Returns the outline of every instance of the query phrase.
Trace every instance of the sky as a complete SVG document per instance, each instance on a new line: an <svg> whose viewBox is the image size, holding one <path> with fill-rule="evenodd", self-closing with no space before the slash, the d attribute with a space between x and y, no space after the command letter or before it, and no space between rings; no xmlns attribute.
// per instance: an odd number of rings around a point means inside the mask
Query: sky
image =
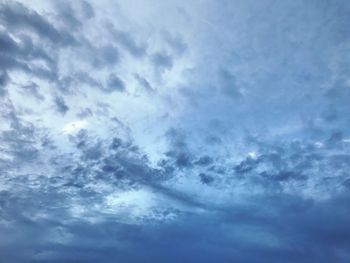
<svg viewBox="0 0 350 263"><path fill-rule="evenodd" d="M350 2L346 0L220 0L216 1L202 0L127 0L72 1L62 0L0 0L0 263L129 263L200 262L275 263L286 262L310 263L350 262Z"/></svg>

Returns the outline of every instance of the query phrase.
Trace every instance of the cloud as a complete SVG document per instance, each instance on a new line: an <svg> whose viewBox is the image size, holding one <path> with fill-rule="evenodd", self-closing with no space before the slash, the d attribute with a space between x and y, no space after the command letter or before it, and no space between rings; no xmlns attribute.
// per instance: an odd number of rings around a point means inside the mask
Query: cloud
<svg viewBox="0 0 350 263"><path fill-rule="evenodd" d="M57 96L54 100L54 101L57 111L61 113L62 114L66 114L66 113L69 109L69 108L66 104L63 98L64 97Z"/></svg>
<svg viewBox="0 0 350 263"><path fill-rule="evenodd" d="M347 25L349 6L347 1L332 3L296 1L246 1L192 2L185 5L178 0L154 2L148 5L138 0L123 3L79 1L73 3L37 1L31 3L21 0L22 3L5 1L0 4L0 257L5 262L177 262L180 254L182 262L345 262L350 259L349 204L350 137L349 120L349 32Z"/></svg>
<svg viewBox="0 0 350 263"><path fill-rule="evenodd" d="M209 156L203 156L201 157L194 163L201 166L205 166L209 165L213 163L213 159Z"/></svg>
<svg viewBox="0 0 350 263"><path fill-rule="evenodd" d="M178 35L171 35L169 32L165 31L163 33L164 38L168 45L169 45L176 55L181 56L187 51L187 45L185 44L183 39Z"/></svg>
<svg viewBox="0 0 350 263"><path fill-rule="evenodd" d="M97 51L99 55L95 57L94 58L94 62L93 62L96 67L103 67L115 65L119 60L119 54L118 50L115 46L111 45L107 45L97 49Z"/></svg>
<svg viewBox="0 0 350 263"><path fill-rule="evenodd" d="M106 90L111 92L116 91L122 92L125 91L126 88L124 82L115 74L110 74L108 79L107 88Z"/></svg>
<svg viewBox="0 0 350 263"><path fill-rule="evenodd" d="M6 71L2 70L0 70L0 96L4 96L6 91L5 92L5 87L7 84L9 80L9 77Z"/></svg>
<svg viewBox="0 0 350 263"><path fill-rule="evenodd" d="M86 17L86 18L90 19L94 17L95 15L95 14L94 10L92 6L89 2L85 1L81 1L81 5L83 12Z"/></svg>
<svg viewBox="0 0 350 263"><path fill-rule="evenodd" d="M2 31L4 32L0 32L0 40L1 50L0 55L2 59L0 66L4 70L15 69L34 74L49 79L53 79L55 75L55 72L53 72L55 66L54 62L44 49L34 46L32 40L29 36L24 35L20 36L20 42L18 43L6 32ZM43 61L47 67L43 67L35 65L36 60Z"/></svg>
<svg viewBox="0 0 350 263"><path fill-rule="evenodd" d="M75 38L71 34L66 31L61 31L53 26L47 19L36 12L27 8L23 5L18 3L10 3L6 2L1 4L1 14L0 16L1 22L5 24L8 29L18 30L27 29L31 30L39 35L39 36L47 39L54 43L59 43L63 45L71 45L76 43Z"/></svg>
<svg viewBox="0 0 350 263"><path fill-rule="evenodd" d="M160 52L157 52L151 56L151 61L155 67L156 68L164 69L167 70L171 69L173 65L173 61L171 57L168 54Z"/></svg>
<svg viewBox="0 0 350 263"><path fill-rule="evenodd" d="M30 83L23 85L22 88L25 92L35 97L37 100L42 101L45 99L43 95L39 92L40 87L35 83L34 82L30 82Z"/></svg>
<svg viewBox="0 0 350 263"><path fill-rule="evenodd" d="M137 74L135 74L135 78L138 82L146 91L151 93L155 92L155 91L150 84L146 79Z"/></svg>
<svg viewBox="0 0 350 263"><path fill-rule="evenodd" d="M109 30L113 37L121 47L125 49L128 53L137 58L141 58L142 57L146 54L147 48L146 44L144 43L137 43L133 36L128 32L117 30L113 25L109 25Z"/></svg>
<svg viewBox="0 0 350 263"><path fill-rule="evenodd" d="M214 178L209 175L202 173L199 174L200 179L203 184L209 184L213 182L214 180Z"/></svg>
<svg viewBox="0 0 350 263"><path fill-rule="evenodd" d="M165 153L168 158L169 156L169 160L172 164L175 167L179 169L188 168L193 166L193 157L191 152L188 148L188 146L186 140L186 133L184 133L184 131L178 129L172 128L167 131L166 135L169 141L169 146L170 144L169 151Z"/></svg>
<svg viewBox="0 0 350 263"><path fill-rule="evenodd" d="M55 8L57 10L57 14L64 24L66 26L69 28L76 29L80 28L82 25L81 21L76 17L75 11L70 3L65 1L62 1L58 2L54 2ZM87 8L88 5L85 1L85 7L83 2L82 1L83 7Z"/></svg>

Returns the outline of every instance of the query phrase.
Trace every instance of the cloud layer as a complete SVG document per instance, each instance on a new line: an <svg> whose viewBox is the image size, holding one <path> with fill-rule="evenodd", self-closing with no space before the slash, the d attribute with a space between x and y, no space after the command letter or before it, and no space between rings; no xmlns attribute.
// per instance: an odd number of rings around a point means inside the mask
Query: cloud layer
<svg viewBox="0 0 350 263"><path fill-rule="evenodd" d="M0 4L0 261L9 262L234 262L344 262L350 260L350 107L350 37L349 24L350 4L346 0L332 1L194 1L185 4L180 1L133 0L125 1L4 1Z"/></svg>

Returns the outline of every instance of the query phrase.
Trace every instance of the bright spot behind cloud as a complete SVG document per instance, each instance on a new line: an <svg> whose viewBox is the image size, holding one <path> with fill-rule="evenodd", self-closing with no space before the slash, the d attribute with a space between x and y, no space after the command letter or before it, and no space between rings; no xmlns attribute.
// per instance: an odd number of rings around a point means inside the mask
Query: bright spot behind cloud
<svg viewBox="0 0 350 263"><path fill-rule="evenodd" d="M88 124L88 122L84 120L80 120L82 121L76 121L65 124L62 130L63 134L72 134L77 132L82 129L86 128Z"/></svg>

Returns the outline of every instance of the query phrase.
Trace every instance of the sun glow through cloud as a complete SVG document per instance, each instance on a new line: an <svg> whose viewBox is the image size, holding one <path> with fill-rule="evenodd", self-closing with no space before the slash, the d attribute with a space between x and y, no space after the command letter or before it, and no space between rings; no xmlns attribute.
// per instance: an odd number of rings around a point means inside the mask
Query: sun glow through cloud
<svg viewBox="0 0 350 263"><path fill-rule="evenodd" d="M86 128L88 126L88 122L84 120L80 121L76 121L65 124L62 130L63 134L72 134L77 132L81 130L82 129Z"/></svg>

